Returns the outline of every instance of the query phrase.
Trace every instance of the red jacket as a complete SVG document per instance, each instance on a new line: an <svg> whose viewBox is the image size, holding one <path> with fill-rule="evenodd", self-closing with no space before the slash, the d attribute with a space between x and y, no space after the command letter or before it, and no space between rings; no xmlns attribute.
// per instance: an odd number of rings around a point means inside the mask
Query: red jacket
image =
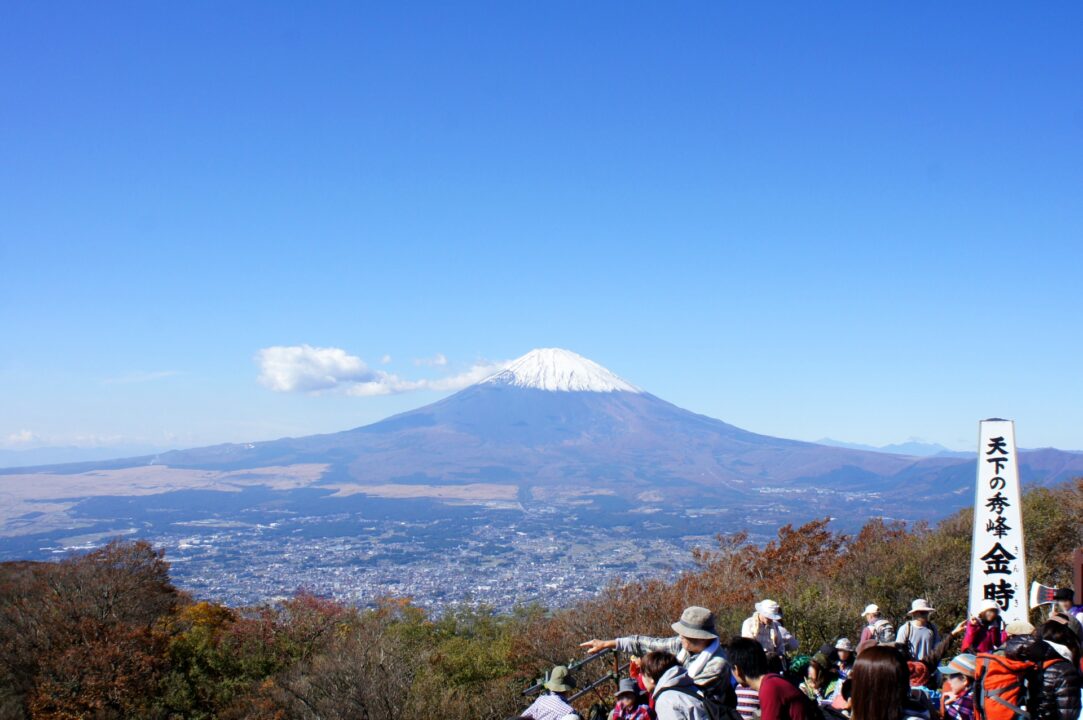
<svg viewBox="0 0 1083 720"><path fill-rule="evenodd" d="M1001 646L1007 640L1002 619L998 618L991 623L987 623L983 620L971 620L967 625L961 649L963 653L988 653Z"/></svg>
<svg viewBox="0 0 1083 720"><path fill-rule="evenodd" d="M759 688L759 693L761 720L812 720L810 705L805 695L786 680L776 674L767 674L762 677Z"/></svg>

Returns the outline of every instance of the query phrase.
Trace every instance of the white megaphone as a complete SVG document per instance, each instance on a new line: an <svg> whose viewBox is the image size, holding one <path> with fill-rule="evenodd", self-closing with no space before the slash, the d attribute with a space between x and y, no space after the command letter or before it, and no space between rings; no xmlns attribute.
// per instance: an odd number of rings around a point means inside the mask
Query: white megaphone
<svg viewBox="0 0 1083 720"><path fill-rule="evenodd" d="M1042 585L1036 581L1033 581L1030 590L1030 607L1033 608L1043 604L1051 604L1055 602L1055 595L1058 588L1053 588Z"/></svg>

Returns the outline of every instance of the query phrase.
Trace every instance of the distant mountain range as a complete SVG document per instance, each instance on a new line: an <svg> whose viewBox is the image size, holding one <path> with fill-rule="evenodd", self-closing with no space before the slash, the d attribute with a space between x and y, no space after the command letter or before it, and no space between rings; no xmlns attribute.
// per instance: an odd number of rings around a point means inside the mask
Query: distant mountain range
<svg viewBox="0 0 1083 720"><path fill-rule="evenodd" d="M147 445L117 445L93 447L43 445L42 446L14 449L0 449L0 468L26 467L106 460L122 457L141 456L165 451L170 448Z"/></svg>
<svg viewBox="0 0 1083 720"><path fill-rule="evenodd" d="M508 506L607 496L630 511L648 505L714 512L740 523L829 514L857 520L874 514L911 519L938 517L970 501L975 472L974 456L911 443L877 449L802 442L752 433L716 419L692 413L641 390L592 361L564 349L538 349L527 354L500 373L433 404L344 432L242 444L227 444L117 460L0 471L0 490L23 502L50 502L59 507L96 494L149 494L187 489L230 489L245 485L321 489L336 496L361 495L406 500L422 498L452 503L491 503ZM1020 453L1021 472L1025 482L1047 484L1083 474L1083 454L1046 449ZM10 511L6 520L27 519Z"/></svg>
<svg viewBox="0 0 1083 720"><path fill-rule="evenodd" d="M877 446L841 441L828 438L823 438L815 442L822 445L874 452L914 456L915 457L945 456L960 457L968 457L974 455L974 452L956 451L939 444L912 440L906 442Z"/></svg>

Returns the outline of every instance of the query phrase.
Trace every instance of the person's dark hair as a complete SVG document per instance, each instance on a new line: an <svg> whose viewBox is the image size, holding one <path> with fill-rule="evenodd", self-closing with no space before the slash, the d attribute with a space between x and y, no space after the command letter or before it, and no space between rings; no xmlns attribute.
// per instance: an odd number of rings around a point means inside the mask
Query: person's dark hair
<svg viewBox="0 0 1083 720"><path fill-rule="evenodd" d="M852 709L851 716L853 720L902 720L904 707L909 696L909 672L905 659L891 647L878 646L869 648L859 654L850 675L852 682L851 695Z"/></svg>
<svg viewBox="0 0 1083 720"><path fill-rule="evenodd" d="M727 649L727 654L730 664L739 670L741 674L750 679L760 677L768 672L768 660L765 651L757 641L742 637L732 640Z"/></svg>
<svg viewBox="0 0 1083 720"><path fill-rule="evenodd" d="M641 660L640 665L643 673L649 677L656 683L666 671L678 664L675 656L667 651L652 651L644 656Z"/></svg>
<svg viewBox="0 0 1083 720"><path fill-rule="evenodd" d="M1067 624L1054 620L1049 620L1040 627L1038 632L1039 636L1042 640L1046 640L1066 646L1071 653L1073 659L1072 664L1078 667L1080 660L1080 646L1078 638L1075 633L1071 630Z"/></svg>
<svg viewBox="0 0 1083 720"><path fill-rule="evenodd" d="M766 667L766 673L784 674L785 669L782 658L779 654L773 652L771 653L765 653L767 662Z"/></svg>
<svg viewBox="0 0 1083 720"><path fill-rule="evenodd" d="M805 670L806 681L808 678L809 669L815 668L817 672L816 688L822 688L827 687L837 676L833 666L829 662L826 658L821 655L820 657L813 656Z"/></svg>

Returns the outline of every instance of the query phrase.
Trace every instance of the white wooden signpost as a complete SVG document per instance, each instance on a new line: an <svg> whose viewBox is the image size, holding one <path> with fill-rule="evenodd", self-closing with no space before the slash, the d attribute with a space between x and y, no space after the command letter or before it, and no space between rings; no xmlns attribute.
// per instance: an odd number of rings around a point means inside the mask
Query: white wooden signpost
<svg viewBox="0 0 1083 720"><path fill-rule="evenodd" d="M970 583L969 610L971 617L975 616L983 600L991 600L997 603L1004 621L1027 620L1029 612L1023 529L1021 515L1021 498L1013 421L989 418L980 424Z"/></svg>

